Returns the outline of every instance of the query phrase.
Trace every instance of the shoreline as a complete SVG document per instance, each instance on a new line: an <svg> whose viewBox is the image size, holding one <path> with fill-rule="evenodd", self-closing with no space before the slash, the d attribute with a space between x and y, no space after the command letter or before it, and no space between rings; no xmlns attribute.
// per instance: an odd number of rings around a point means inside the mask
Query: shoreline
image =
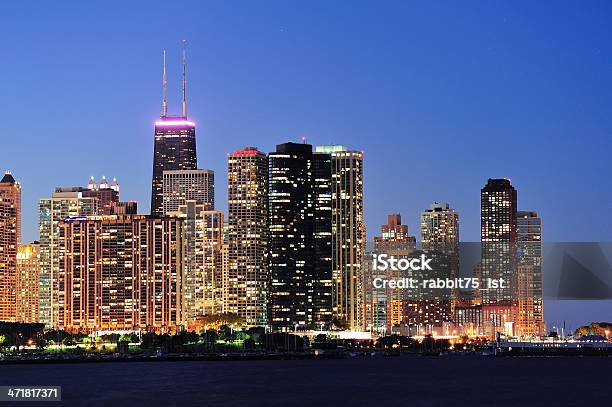
<svg viewBox="0 0 612 407"><path fill-rule="evenodd" d="M260 353L248 354L203 354L199 355L177 354L169 354L157 356L153 355L111 355L81 356L67 355L63 357L38 358L34 357L12 357L0 359L0 365L71 364L105 363L140 362L186 362L251 361L312 360L324 360L388 358L439 358L448 359L481 358L487 359L494 358L606 358L612 357L612 352L512 352L505 351L496 353L482 352L458 353L420 353L406 352L359 354L348 352L339 352L318 354L312 353L282 353L264 354Z"/></svg>

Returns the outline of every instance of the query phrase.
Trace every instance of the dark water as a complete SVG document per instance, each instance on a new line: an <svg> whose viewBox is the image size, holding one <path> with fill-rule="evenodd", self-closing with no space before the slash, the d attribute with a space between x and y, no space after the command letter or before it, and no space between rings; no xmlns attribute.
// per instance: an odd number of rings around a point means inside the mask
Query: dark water
<svg viewBox="0 0 612 407"><path fill-rule="evenodd" d="M240 361L214 362L155 362L25 365L0 365L0 385L61 385L64 405L95 405L118 406L128 405L279 406L331 406L478 405L498 406L503 405L610 405L612 386L612 358L491 358L466 356L459 357L376 357L335 360ZM60 404L47 402L38 404L50 406Z"/></svg>

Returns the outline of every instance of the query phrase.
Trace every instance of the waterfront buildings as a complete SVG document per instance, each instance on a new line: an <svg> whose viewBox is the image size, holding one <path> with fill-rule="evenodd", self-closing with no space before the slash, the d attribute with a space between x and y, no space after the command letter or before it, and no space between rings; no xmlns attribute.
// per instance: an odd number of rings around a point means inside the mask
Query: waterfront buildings
<svg viewBox="0 0 612 407"><path fill-rule="evenodd" d="M142 330L160 332L176 332L183 323L183 308L181 290L184 253L183 238L183 221L178 218L161 218L142 215L71 217L59 225L58 246L61 256L58 266L57 327L73 332Z"/></svg>
<svg viewBox="0 0 612 407"><path fill-rule="evenodd" d="M517 238L517 192L508 179L489 179L486 184L481 190L481 268L483 281L496 280L504 282L504 287L486 290L481 290L482 302L482 322L490 327L489 335L500 330L510 334L514 331L516 319L516 268L515 253Z"/></svg>
<svg viewBox="0 0 612 407"><path fill-rule="evenodd" d="M365 251L365 232L363 197L363 152L350 150L344 146L317 146L316 153L331 154L332 178L331 182L332 230L332 285L334 318L340 321L349 329L360 332L364 327L363 278L363 270Z"/></svg>
<svg viewBox="0 0 612 407"><path fill-rule="evenodd" d="M222 211L210 210L208 204L203 204L193 200L189 200L179 207L177 212L171 212L170 216L179 216L183 221L183 231L185 250L185 267L183 271L181 283L182 303L184 311L184 316L187 321L192 321L201 316L209 316L222 313L224 309L224 286L224 278L227 274L227 247L224 241L224 215Z"/></svg>
<svg viewBox="0 0 612 407"><path fill-rule="evenodd" d="M20 245L18 251L16 259L17 272L16 291L16 322L35 323L39 322L39 303L40 299L39 294L40 270L39 247L39 242L35 242L28 244Z"/></svg>
<svg viewBox="0 0 612 407"><path fill-rule="evenodd" d="M516 242L517 238L517 191L512 185L510 179L488 179L487 183L481 190L481 242Z"/></svg>
<svg viewBox="0 0 612 407"><path fill-rule="evenodd" d="M268 157L254 147L246 147L228 155L228 242L229 246L228 273L224 290L224 306L227 312L239 315L247 326L266 326L268 322L269 278L268 269Z"/></svg>
<svg viewBox="0 0 612 407"><path fill-rule="evenodd" d="M311 144L284 143L277 146L276 151L269 154L269 233L271 326L275 329L285 331L319 328L331 322L332 318L332 234L331 155L321 153L313 153Z"/></svg>
<svg viewBox="0 0 612 407"><path fill-rule="evenodd" d="M416 238L409 235L408 226L402 223L400 214L388 215L388 223L381 226L381 236L374 237L374 247L367 257L365 273L364 299L365 303L365 321L367 329L382 334L391 333L394 326L408 323L407 316L410 308L409 296L407 290L387 287L379 288L374 287L373 282L375 278L391 279L410 278L409 273L389 269L385 271L373 268L373 255L384 254L398 258L407 257L416 251Z"/></svg>
<svg viewBox="0 0 612 407"><path fill-rule="evenodd" d="M459 215L455 210L451 209L448 203L442 203L434 202L430 207L421 213L421 233L422 249L426 254L436 265L435 269L420 277L424 279L437 278L449 278L454 279L459 276ZM451 289L422 289L416 294L421 298L415 299L414 322L439 326L446 322L451 321L454 309L461 292L456 288Z"/></svg>
<svg viewBox="0 0 612 407"><path fill-rule="evenodd" d="M209 210L214 209L214 172L210 170L196 169L194 170L177 170L163 171L163 207L162 214L166 214L178 211L180 206L185 205L187 201L194 201L198 203L206 205Z"/></svg>
<svg viewBox="0 0 612 407"><path fill-rule="evenodd" d="M56 326L59 309L57 301L59 276L58 272L60 257L58 242L60 226L64 219L71 217L89 216L99 214L99 199L94 196L85 196L81 187L58 187L50 198L44 198L39 201L40 277L40 322L50 328Z"/></svg>
<svg viewBox="0 0 612 407"><path fill-rule="evenodd" d="M180 170L197 170L195 123L189 120L187 116L185 60L185 54L183 50L182 114L178 116L169 116L167 110L166 87L166 70L165 51L164 55L163 80L163 90L162 113L159 120L155 121L154 150L151 197L151 214L158 215L163 215L163 171Z"/></svg>
<svg viewBox="0 0 612 407"><path fill-rule="evenodd" d="M21 237L21 187L10 172L6 172L0 181L0 321L16 321L16 314L17 252Z"/></svg>
<svg viewBox="0 0 612 407"><path fill-rule="evenodd" d="M546 334L543 312L542 260L542 222L536 211L517 211L517 238L518 242L517 283L518 298L517 321L517 335L536 336Z"/></svg>

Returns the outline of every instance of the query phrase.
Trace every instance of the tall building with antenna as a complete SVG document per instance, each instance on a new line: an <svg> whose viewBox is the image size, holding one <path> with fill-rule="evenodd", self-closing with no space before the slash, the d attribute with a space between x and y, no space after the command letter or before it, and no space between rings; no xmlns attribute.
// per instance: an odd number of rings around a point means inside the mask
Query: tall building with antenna
<svg viewBox="0 0 612 407"><path fill-rule="evenodd" d="M167 98L166 52L164 50L163 67L163 91L162 112L159 120L155 121L154 152L151 197L151 214L158 215L163 214L163 172L171 170L197 170L195 123L189 120L187 116L186 83L186 58L185 49L183 46L182 69L182 111L180 116L168 116Z"/></svg>

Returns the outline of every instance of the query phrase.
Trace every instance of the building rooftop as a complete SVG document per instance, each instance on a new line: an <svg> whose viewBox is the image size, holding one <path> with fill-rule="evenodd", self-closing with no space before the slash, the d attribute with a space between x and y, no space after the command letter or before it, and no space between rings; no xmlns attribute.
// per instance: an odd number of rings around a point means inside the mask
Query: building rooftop
<svg viewBox="0 0 612 407"><path fill-rule="evenodd" d="M16 181L12 175L11 172L7 171L4 175L0 181L2 183L8 183L12 184L16 183Z"/></svg>

